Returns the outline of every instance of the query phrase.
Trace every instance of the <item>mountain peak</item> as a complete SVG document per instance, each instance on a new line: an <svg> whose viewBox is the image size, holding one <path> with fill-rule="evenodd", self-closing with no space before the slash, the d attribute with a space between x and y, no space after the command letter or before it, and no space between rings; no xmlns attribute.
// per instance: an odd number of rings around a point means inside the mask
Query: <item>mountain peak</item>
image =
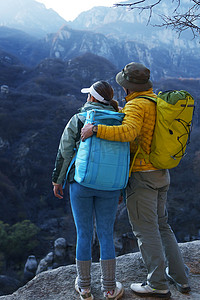
<svg viewBox="0 0 200 300"><path fill-rule="evenodd" d="M67 22L61 17L52 9L46 9L45 5L34 0L8 0L6 1L0 1L0 26L5 26L13 28L22 30L27 33L39 37L43 36L48 33L57 32L62 25Z"/></svg>

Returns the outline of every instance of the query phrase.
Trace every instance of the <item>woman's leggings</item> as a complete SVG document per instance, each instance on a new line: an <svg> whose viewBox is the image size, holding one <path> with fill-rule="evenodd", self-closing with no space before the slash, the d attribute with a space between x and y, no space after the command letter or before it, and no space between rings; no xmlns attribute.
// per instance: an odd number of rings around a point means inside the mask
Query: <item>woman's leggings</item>
<svg viewBox="0 0 200 300"><path fill-rule="evenodd" d="M96 221L96 225L97 233L100 245L100 257L102 260L106 260L115 258L115 248L113 238L113 231L114 225L118 204L120 192L119 190L115 191L107 191L97 190L85 187L75 182L70 185L70 197L72 210L77 232L76 259L82 261L86 261L91 260L91 247L93 235L93 218L95 215Z"/></svg>

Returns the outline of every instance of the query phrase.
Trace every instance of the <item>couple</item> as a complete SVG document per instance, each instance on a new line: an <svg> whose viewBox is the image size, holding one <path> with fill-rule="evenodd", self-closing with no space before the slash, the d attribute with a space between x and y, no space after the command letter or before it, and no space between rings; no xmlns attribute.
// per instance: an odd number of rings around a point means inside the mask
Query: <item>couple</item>
<svg viewBox="0 0 200 300"><path fill-rule="evenodd" d="M141 296L150 296L169 299L171 294L169 289L167 278L174 283L180 292L185 293L190 291L186 267L184 263L174 234L167 222L167 212L166 207L167 193L170 182L169 170L157 170L150 162L146 163L143 157L142 153L138 153L133 164L131 163L131 173L126 190L126 201L129 218L133 232L136 236L143 260L147 269L147 280L143 283L131 283L132 291ZM68 123L61 138L52 178L54 189L54 195L59 198L63 197L62 184L69 164L74 154L74 148L78 148L80 139L84 140L94 134L99 138L115 141L130 142L131 157L132 161L139 145L149 155L156 117L156 103L141 96L157 97L153 92L152 83L149 79L150 71L143 64L132 62L125 66L123 70L117 74L116 80L126 93L126 104L122 111L125 115L122 124L118 126L94 125L88 124L81 130L78 114L74 115ZM100 258L102 289L105 299L118 299L122 297L124 290L122 284L115 279L115 271L116 267L115 250L113 239L113 229L118 203L119 191L101 191L84 187L73 180L74 174L73 168L67 177L70 184L70 200L77 232L76 258L77 276L75 283L75 290L80 293L80 298L90 300L94 299L91 293L91 276L90 272L91 264L91 244L93 232L93 212L95 212L98 239L100 244ZM82 111L93 109L119 110L113 98L113 89L106 81L98 81L88 89L83 89L82 93L88 93L87 103L83 106Z"/></svg>

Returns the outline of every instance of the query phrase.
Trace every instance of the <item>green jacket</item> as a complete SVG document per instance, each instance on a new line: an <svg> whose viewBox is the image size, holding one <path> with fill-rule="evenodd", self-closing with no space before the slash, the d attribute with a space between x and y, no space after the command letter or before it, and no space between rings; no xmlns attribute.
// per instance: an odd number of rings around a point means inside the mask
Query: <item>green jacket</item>
<svg viewBox="0 0 200 300"><path fill-rule="evenodd" d="M59 184L63 184L69 165L76 151L75 149L78 149L80 142L80 137L81 129L85 121L85 117L82 116L78 113L73 116L69 121L66 126L61 137L56 159L55 163L55 167L53 171L52 178L52 182ZM100 103L92 102L86 102L84 106L80 110L80 112L86 112L93 109L102 109L114 111L116 110L111 106L105 105ZM74 166L73 166L68 176L68 181L71 182L74 180Z"/></svg>

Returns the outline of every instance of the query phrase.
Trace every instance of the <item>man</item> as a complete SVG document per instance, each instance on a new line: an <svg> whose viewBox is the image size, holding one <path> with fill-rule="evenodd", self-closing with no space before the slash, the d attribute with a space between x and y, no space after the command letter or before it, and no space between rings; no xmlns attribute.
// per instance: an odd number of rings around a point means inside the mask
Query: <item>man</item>
<svg viewBox="0 0 200 300"><path fill-rule="evenodd" d="M184 263L174 234L167 222L167 212L166 208L167 192L169 187L170 181L169 171L157 169L146 158L150 152L156 117L156 106L155 102L145 98L145 96L157 98L153 92L152 83L149 79L150 77L150 70L140 63L131 62L125 66L123 70L117 74L116 79L117 83L122 86L126 93L126 104L122 111L125 115L122 125L118 126L93 125L89 124L82 129L82 141L93 134L100 138L116 141L130 142L131 155L130 174L129 183L126 190L127 206L130 222L132 226L133 232L137 238L140 251L148 272L147 281L143 283L131 283L131 289L137 294L143 296L150 296L168 299L171 295L168 285L167 278L172 281L180 292L185 293L190 291L190 289Z"/></svg>

